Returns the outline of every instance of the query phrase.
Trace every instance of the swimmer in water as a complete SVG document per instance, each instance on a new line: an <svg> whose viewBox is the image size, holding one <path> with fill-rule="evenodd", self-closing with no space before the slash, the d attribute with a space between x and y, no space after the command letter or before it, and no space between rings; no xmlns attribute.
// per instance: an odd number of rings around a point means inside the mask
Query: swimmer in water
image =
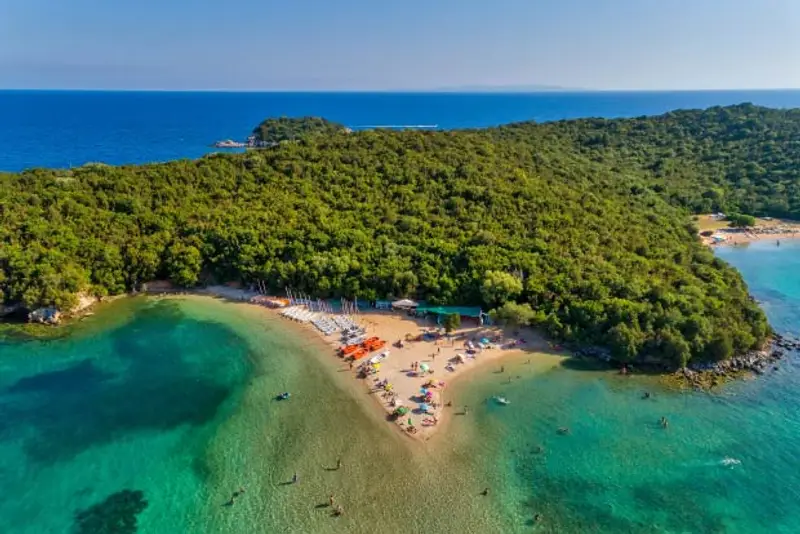
<svg viewBox="0 0 800 534"><path fill-rule="evenodd" d="M666 429L668 426L668 421L666 417L662 416L661 420L660 421L661 426Z"/></svg>
<svg viewBox="0 0 800 534"><path fill-rule="evenodd" d="M570 433L570 431L568 427L560 427L557 432L562 435L566 435Z"/></svg>
<svg viewBox="0 0 800 534"><path fill-rule="evenodd" d="M487 486L481 493L482 496L488 496L489 492L489 488Z"/></svg>
<svg viewBox="0 0 800 534"><path fill-rule="evenodd" d="M542 517L542 515L538 513L534 515L534 521L538 523L539 522L541 521Z"/></svg>
<svg viewBox="0 0 800 534"><path fill-rule="evenodd" d="M651 394L649 392L645 392L642 397L643 399L647 399L651 398Z"/></svg>

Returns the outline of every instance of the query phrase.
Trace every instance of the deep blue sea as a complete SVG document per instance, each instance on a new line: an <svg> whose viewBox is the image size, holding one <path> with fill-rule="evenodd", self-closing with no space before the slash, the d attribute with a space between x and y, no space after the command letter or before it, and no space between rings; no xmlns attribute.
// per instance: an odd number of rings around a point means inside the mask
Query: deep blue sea
<svg viewBox="0 0 800 534"><path fill-rule="evenodd" d="M17 171L33 167L69 167L91 162L114 164L143 163L198 157L213 150L209 145L215 141L228 138L244 140L255 125L269 116L321 116L354 128L381 126L434 126L445 129L489 126L524 120L548 121L582 117L619 117L658 114L681 108L702 108L747 102L774 107L800 107L800 91L618 92L544 93L523 94L394 93L283 93L0 91L0 170Z"/></svg>

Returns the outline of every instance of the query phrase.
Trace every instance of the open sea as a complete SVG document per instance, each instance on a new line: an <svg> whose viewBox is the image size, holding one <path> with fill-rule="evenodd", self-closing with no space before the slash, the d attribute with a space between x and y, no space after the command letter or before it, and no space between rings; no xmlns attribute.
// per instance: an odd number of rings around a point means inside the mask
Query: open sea
<svg viewBox="0 0 800 534"><path fill-rule="evenodd" d="M210 144L223 139L244 140L255 126L265 118L277 116L321 116L355 129L379 126L432 126L444 129L482 127L527 120L546 121L583 117L625 117L658 114L681 108L702 108L747 102L774 107L800 107L800 91L602 92L510 94L438 93L258 93L190 92L0 91L0 171L17 171L32 167L69 167L91 162L118 164L158 162L182 158L195 158L214 150Z"/></svg>
<svg viewBox="0 0 800 534"><path fill-rule="evenodd" d="M471 406L469 417L455 417L427 444L410 444L387 424L322 342L258 308L206 298L163 299L136 297L104 304L91 316L44 339L33 339L6 328L0 335L0 534L180 534L425 532L430 533L800 533L800 359L794 353L761 378L733 383L711 393L663 391L652 378L576 369L557 360L529 365L519 359L505 362L506 374L520 377L507 385L489 368L452 387L454 402ZM0 92L0 169L16 170L33 166L69 166L89 161L138 162L200 156L213 139L244 137L253 125L268 115L323 115L351 126L433 124L443 128L487 125L526 119L548 120L585 115L623 116L746 101L775 106L800 106L799 92L715 93L605 93L516 95L421 95ZM778 332L800 333L800 240L716 249L717 254L740 270ZM330 493L344 506L345 516L334 519L326 505ZM496 393L508 397L509 407L487 402ZM247 490L232 506L225 505L240 486ZM292 391L290 402L272 400L280 391ZM663 415L671 422L665 431L657 423ZM571 427L570 436L555 432L561 426ZM297 472L299 484L288 483Z"/></svg>

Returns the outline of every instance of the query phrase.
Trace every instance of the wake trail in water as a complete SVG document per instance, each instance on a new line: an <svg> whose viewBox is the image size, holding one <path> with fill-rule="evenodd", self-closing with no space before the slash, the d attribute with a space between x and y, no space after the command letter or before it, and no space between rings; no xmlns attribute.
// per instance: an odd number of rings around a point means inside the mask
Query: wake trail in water
<svg viewBox="0 0 800 534"><path fill-rule="evenodd" d="M353 126L353 129L435 129L439 127L438 124L428 125L422 124L417 125L365 125Z"/></svg>

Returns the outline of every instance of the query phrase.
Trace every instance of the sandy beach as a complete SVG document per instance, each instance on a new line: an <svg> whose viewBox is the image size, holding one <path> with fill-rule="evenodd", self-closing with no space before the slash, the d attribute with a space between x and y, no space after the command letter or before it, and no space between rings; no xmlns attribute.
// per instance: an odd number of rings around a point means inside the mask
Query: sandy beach
<svg viewBox="0 0 800 534"><path fill-rule="evenodd" d="M710 246L736 246L753 242L770 241L776 243L783 240L800 238L800 225L793 221L769 218L756 218L756 225L750 228L730 228L727 221L715 219L709 215L698 216L698 225L703 243ZM715 240L714 236L722 237L722 240ZM701 235L712 231L713 235Z"/></svg>
<svg viewBox="0 0 800 534"><path fill-rule="evenodd" d="M416 318L399 311L370 311L351 318L365 329L369 337L375 336L387 342L386 346L367 357L351 363L337 354L341 344L339 332L326 336L309 323L298 323L287 318L283 319L325 341L331 348L330 357L341 362L342 371L348 371L359 386L369 393L386 418L404 434L418 440L427 440L454 415L469 415L469 407L457 404L448 394L455 380L469 379L469 375L481 368L493 364L499 379L515 380L512 372L506 370L502 360L516 357L528 364L549 366L558 365L565 354L531 329L513 329L478 325L476 321L465 320L461 327L447 336L432 318ZM200 294L219 297L238 302L248 302L256 293L225 286L212 286L199 291ZM376 366L369 363L371 357L383 353L388 353ZM409 410L401 416L391 415L401 406ZM280 309L263 308L266 312L280 316ZM468 349L467 342L471 342L474 348Z"/></svg>

